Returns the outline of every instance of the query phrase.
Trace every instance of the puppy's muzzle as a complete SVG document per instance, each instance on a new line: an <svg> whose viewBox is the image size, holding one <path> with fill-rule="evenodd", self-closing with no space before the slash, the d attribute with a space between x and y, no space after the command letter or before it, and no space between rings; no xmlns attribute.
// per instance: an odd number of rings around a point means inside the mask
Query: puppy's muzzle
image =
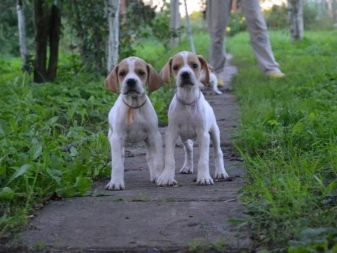
<svg viewBox="0 0 337 253"><path fill-rule="evenodd" d="M191 79L191 75L188 71L184 71L180 74L181 80L181 86L189 85L193 86L194 84Z"/></svg>
<svg viewBox="0 0 337 253"><path fill-rule="evenodd" d="M130 78L126 80L126 90L125 94L132 93L140 93L138 89L137 88L137 80L133 78Z"/></svg>

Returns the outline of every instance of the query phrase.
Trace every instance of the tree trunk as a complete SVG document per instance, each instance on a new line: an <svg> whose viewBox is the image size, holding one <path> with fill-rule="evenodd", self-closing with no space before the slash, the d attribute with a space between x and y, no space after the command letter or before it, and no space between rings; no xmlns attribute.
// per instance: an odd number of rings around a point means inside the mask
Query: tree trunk
<svg viewBox="0 0 337 253"><path fill-rule="evenodd" d="M60 10L58 6L57 5L57 1L55 1L51 8L49 32L49 54L48 73L48 77L49 81L51 81L55 80L57 73L58 54L59 48L60 27L61 23Z"/></svg>
<svg viewBox="0 0 337 253"><path fill-rule="evenodd" d="M171 0L170 7L170 25L171 35L170 46L173 47L173 48L178 46L180 39L180 19L179 4L179 0Z"/></svg>
<svg viewBox="0 0 337 253"><path fill-rule="evenodd" d="M87 47L88 41L87 43L87 38L83 25L81 21L81 17L79 8L77 0L72 0L74 1L71 1L73 9L72 10L74 14L75 17L76 27L77 32L80 39L80 53L83 63L88 66L89 64L89 59L87 51L88 45Z"/></svg>
<svg viewBox="0 0 337 253"><path fill-rule="evenodd" d="M44 0L33 0L34 12L35 40L36 53L35 57L34 72L34 82L41 83L49 81L53 81L56 77L57 71L58 57L59 41L61 21L60 11L56 0L53 1L55 2L51 5L51 9L48 8L48 3ZM49 50L48 69L47 66L47 49L49 43Z"/></svg>
<svg viewBox="0 0 337 253"><path fill-rule="evenodd" d="M185 13L186 27L188 37L191 50L193 53L197 53L196 52L193 39L191 27L188 13L187 5L186 0L184 0L185 9Z"/></svg>
<svg viewBox="0 0 337 253"><path fill-rule="evenodd" d="M303 37L304 30L303 23L303 0L288 0L288 12L290 31L291 39L292 41L301 40Z"/></svg>
<svg viewBox="0 0 337 253"><path fill-rule="evenodd" d="M337 0L334 0L332 3L332 14L333 22L337 22Z"/></svg>
<svg viewBox="0 0 337 253"><path fill-rule="evenodd" d="M48 81L47 68L46 70L47 54L48 32L48 18L46 4L43 0L33 0L34 10L34 14L35 36L35 42L36 52L34 68L34 82L40 83Z"/></svg>
<svg viewBox="0 0 337 253"><path fill-rule="evenodd" d="M113 67L117 64L119 55L118 49L119 47L119 13L120 1L118 0L108 0L108 15L109 31L108 50L108 54L107 71L110 72Z"/></svg>
<svg viewBox="0 0 337 253"><path fill-rule="evenodd" d="M128 21L127 18L127 5L126 0L120 0L120 18L121 22L119 22L123 25L126 25Z"/></svg>
<svg viewBox="0 0 337 253"><path fill-rule="evenodd" d="M28 52L26 38L26 29L25 24L26 26L24 13L22 0L17 0L17 10L18 24L19 40L20 52L22 60L22 71L26 72L29 71L28 56Z"/></svg>

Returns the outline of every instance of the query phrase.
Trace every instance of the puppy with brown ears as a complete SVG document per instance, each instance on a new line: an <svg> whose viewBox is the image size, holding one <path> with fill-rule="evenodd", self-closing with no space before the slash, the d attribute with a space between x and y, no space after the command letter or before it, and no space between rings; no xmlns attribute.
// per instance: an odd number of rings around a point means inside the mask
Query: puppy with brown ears
<svg viewBox="0 0 337 253"><path fill-rule="evenodd" d="M223 154L220 145L220 132L218 127L213 109L206 100L200 90L200 84L201 72L204 71L204 78L207 84L209 81L209 72L207 63L203 58L192 53L184 51L177 54L172 58L168 62L161 71L161 75L164 82L169 82L171 75L176 79L176 93L170 104L168 115L168 128L166 134L165 166L163 172L157 180L157 184L161 186L170 186L176 184L175 175L175 166L174 149L178 136L183 141L185 153L185 163L179 172L184 174L193 172L193 140L197 139L200 149L200 155L198 163L197 180L196 182L201 185L209 185L213 184L213 180L210 175L209 166L209 150L210 140L212 140L215 153L215 170L214 177L218 179L227 179L228 175L224 167Z"/></svg>
<svg viewBox="0 0 337 253"><path fill-rule="evenodd" d="M110 181L106 186L106 190L122 190L125 188L124 179L124 147L127 142L135 143L136 142L144 141L147 149L147 161L150 173L150 180L155 183L163 168L163 162L162 139L158 129L158 119L155 111L146 93L146 85L150 92L160 88L162 80L151 65L147 64L144 60L136 57L130 57L123 60L113 68L106 80L106 85L109 90L120 94L110 111L108 116L109 128L108 137L111 147L111 164L112 168Z"/></svg>

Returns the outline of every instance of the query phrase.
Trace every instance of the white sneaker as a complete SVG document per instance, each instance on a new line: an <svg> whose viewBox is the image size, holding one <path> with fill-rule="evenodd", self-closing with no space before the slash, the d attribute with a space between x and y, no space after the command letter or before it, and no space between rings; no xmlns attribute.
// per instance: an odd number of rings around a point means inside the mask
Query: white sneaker
<svg viewBox="0 0 337 253"><path fill-rule="evenodd" d="M285 77L285 74L283 73L279 70L275 70L271 71L267 71L265 74L266 77L273 79L281 79Z"/></svg>

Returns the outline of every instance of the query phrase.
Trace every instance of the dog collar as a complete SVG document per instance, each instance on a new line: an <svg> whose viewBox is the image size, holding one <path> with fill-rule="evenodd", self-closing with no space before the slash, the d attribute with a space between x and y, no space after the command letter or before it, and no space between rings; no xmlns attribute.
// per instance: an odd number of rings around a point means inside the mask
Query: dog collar
<svg viewBox="0 0 337 253"><path fill-rule="evenodd" d="M188 106L192 106L196 104L196 102L200 99L201 95L201 91L199 89L199 96L193 101L191 103L187 103L180 98L179 97L177 93L176 92L176 97L177 101L183 105Z"/></svg>
<svg viewBox="0 0 337 253"><path fill-rule="evenodd" d="M145 104L147 101L146 97L144 101L142 104L141 104L137 106L132 106L127 103L123 97L122 99L123 103L130 108L134 109L138 109L145 105Z"/></svg>

